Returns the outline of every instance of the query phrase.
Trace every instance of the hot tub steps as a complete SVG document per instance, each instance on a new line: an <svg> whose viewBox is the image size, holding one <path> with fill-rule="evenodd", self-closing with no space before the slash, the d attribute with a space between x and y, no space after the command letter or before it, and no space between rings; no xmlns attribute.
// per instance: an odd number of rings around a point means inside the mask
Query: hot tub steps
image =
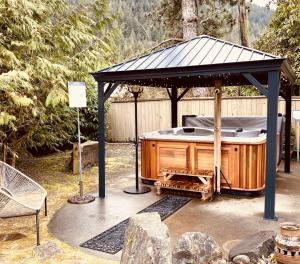
<svg viewBox="0 0 300 264"><path fill-rule="evenodd" d="M193 170L178 168L166 168L161 171L162 176L159 180L155 182L154 186L155 185L157 189L157 194L161 194L161 189L167 189L180 190L185 191L198 192L202 194L202 200L207 200L212 198L213 192L213 184L214 172L211 170L198 170L200 169ZM186 177L186 180L176 180L174 176L180 176L184 178ZM200 180L197 182L188 180L191 176Z"/></svg>

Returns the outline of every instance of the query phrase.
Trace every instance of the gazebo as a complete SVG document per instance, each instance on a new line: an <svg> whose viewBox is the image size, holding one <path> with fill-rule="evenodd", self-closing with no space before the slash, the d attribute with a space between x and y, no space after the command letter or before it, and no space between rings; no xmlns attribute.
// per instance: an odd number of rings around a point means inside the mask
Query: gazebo
<svg viewBox="0 0 300 264"><path fill-rule="evenodd" d="M171 101L171 126L176 128L178 119L177 112L177 105L189 89L196 87L215 87L215 115L216 125L220 125L220 116L221 92L222 86L254 85L267 99L267 153L264 218L270 220L276 220L275 211L276 149L276 133L278 109L278 95L282 96L286 102L285 143L285 172L290 172L290 143L291 121L291 91L295 76L288 60L283 58L247 47L242 46L205 35L201 35L190 40L182 42L118 64L94 73L93 75L98 84L99 145L99 198L105 198L105 147L104 124L104 103L120 84L139 85L153 87L165 87ZM221 141L216 143L216 149L220 148ZM178 88L185 88L179 95Z"/></svg>

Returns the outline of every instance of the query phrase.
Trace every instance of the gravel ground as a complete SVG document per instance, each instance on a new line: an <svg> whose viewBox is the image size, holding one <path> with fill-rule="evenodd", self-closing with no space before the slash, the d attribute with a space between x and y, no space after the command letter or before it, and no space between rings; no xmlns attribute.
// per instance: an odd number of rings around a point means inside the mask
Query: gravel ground
<svg viewBox="0 0 300 264"><path fill-rule="evenodd" d="M50 155L37 157L25 156L21 157L17 165L20 170L45 187L48 192L48 216L44 217L41 213L41 241L42 245L48 242L53 242L57 245L59 252L56 256L45 261L43 263L95 263L99 264L106 263L117 263L115 262L102 259L92 256L61 242L50 235L47 226L51 218L54 214L67 200L70 196L75 195L78 191L78 175L74 175L70 172L66 170L66 163L70 156L71 151L67 151ZM35 220L34 216L8 219L0 219L0 263L42 263L39 259L34 252L36 240L35 225ZM107 173L106 178L106 184L112 184L120 175L122 171L122 176L134 173L134 144L107 144L106 149L106 169ZM96 167L88 171L84 172L84 192L92 192L96 190L98 186L98 168Z"/></svg>

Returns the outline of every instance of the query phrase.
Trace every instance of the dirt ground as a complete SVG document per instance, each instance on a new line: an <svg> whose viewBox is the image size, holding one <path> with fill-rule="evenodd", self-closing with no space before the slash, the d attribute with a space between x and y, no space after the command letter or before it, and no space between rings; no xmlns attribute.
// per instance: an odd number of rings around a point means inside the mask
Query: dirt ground
<svg viewBox="0 0 300 264"><path fill-rule="evenodd" d="M105 260L85 253L62 242L53 237L48 231L47 225L54 214L69 198L78 192L78 175L74 175L66 170L65 165L70 156L70 151L68 151L40 157L21 157L16 167L42 185L48 192L48 216L46 217L41 213L40 223L41 229L41 245L45 244L50 241L56 243L60 251L57 256L43 262L44 263L68 263L72 264L79 263L95 263L99 264L106 263L117 263L117 262ZM0 264L13 263L22 263L26 264L42 262L35 256L34 249L36 245L35 218L34 216L8 219L0 219ZM107 151L106 156L107 184L112 183L113 179L119 176L121 170L123 174L132 174L134 171L134 146L131 144L108 144L106 147ZM89 171L84 172L84 190L86 193L95 191L98 183L98 168L93 168Z"/></svg>

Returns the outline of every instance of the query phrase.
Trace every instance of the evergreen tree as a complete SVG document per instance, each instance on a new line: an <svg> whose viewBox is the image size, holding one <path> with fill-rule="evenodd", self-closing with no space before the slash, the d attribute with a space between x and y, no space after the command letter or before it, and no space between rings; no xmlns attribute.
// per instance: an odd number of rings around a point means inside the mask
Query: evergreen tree
<svg viewBox="0 0 300 264"><path fill-rule="evenodd" d="M67 81L85 81L88 86L88 94L89 102L95 102L94 97L96 96L95 83L89 73L97 70L111 63L111 59L115 48L114 41L117 31L113 23L114 18L110 14L108 8L108 0L82 1L76 1L76 5L64 0L1 0L0 5L0 131L1 142L7 145L16 152L21 148L29 148L45 147L54 148L69 139L74 132L74 113L68 106L68 99L66 85Z"/></svg>
<svg viewBox="0 0 300 264"><path fill-rule="evenodd" d="M276 10L275 14L267 31L262 37L256 44L256 48L260 49L264 51L284 57L288 57L296 74L296 84L300 86L300 33L299 29L300 25L300 2L297 0L292 0L290 1L278 1L278 6Z"/></svg>
<svg viewBox="0 0 300 264"><path fill-rule="evenodd" d="M157 14L154 18L154 20L163 25L165 30L167 31L167 36L172 37L178 37L180 38L184 37L184 27L190 24L197 23L197 35L206 34L218 37L222 36L224 33L229 32L235 21L229 9L230 6L236 5L237 2L233 0L225 0L221 1L209 0L161 0L159 7L157 9ZM190 6L190 11L195 12L189 16L186 16L186 11Z"/></svg>

